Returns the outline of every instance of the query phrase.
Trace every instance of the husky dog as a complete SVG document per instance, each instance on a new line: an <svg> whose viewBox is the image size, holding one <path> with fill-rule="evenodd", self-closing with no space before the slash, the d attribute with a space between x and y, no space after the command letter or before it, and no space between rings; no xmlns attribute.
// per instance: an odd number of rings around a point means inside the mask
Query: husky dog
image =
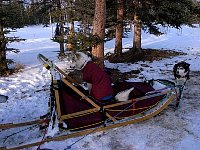
<svg viewBox="0 0 200 150"><path fill-rule="evenodd" d="M189 66L191 65L183 61L180 62L174 65L173 70L174 76L176 81L176 85L184 85L189 78L189 73L190 71Z"/></svg>
<svg viewBox="0 0 200 150"><path fill-rule="evenodd" d="M81 70L83 74L83 81L87 82L89 93L97 100L110 100L114 98L114 93L112 87L112 82L110 77L107 73L91 60L91 57L90 57L86 54L82 52L78 52L74 53L69 55L67 55L71 57L70 60L70 64L69 68L72 69ZM132 88L123 92L118 93L115 99L119 101L124 101L128 100L129 93L134 89Z"/></svg>
<svg viewBox="0 0 200 150"><path fill-rule="evenodd" d="M174 65L173 70L174 75L175 79L186 78L184 79L189 79L189 73L190 71L189 66L191 65L183 61L180 62Z"/></svg>
<svg viewBox="0 0 200 150"><path fill-rule="evenodd" d="M0 103L3 103L7 101L8 97L9 96L1 95L0 93Z"/></svg>

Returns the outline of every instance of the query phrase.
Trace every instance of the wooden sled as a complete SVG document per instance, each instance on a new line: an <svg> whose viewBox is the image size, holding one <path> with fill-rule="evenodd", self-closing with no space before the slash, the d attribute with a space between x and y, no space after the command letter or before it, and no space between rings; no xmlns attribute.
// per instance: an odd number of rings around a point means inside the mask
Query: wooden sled
<svg viewBox="0 0 200 150"><path fill-rule="evenodd" d="M67 130L66 134L59 135L52 137L47 137L43 139L43 141L17 146L9 149L21 149L36 146L46 142L53 141L58 141L80 136L96 132L127 125L130 124L143 121L149 119L158 114L170 104L173 99L179 98L179 92L173 82L165 80L158 80L150 83L144 82L122 82L115 85L113 87L115 93L129 88L134 86L134 90L130 93L130 97L128 101L122 102L113 101L107 102L98 101L94 99L90 96L72 79L55 65L51 65L48 59L41 55L40 57L44 58L43 65L48 69L50 69L52 76L51 94L51 98L49 104L50 110L48 118L52 118L54 115L54 120L49 121L55 126L55 116L58 123L59 129L63 128ZM154 89L153 85L158 82L164 86L160 89ZM57 74L61 75L61 78L58 78ZM63 124L68 125L64 128ZM13 123L11 127L14 127ZM1 148L3 149L7 149L9 148ZM8 126L3 126L8 128Z"/></svg>
<svg viewBox="0 0 200 150"><path fill-rule="evenodd" d="M163 103L171 99L172 97L175 98L175 90L172 85L168 88L155 91L150 84L141 82L124 82L118 83L118 85L113 87L114 90L117 94L119 90L119 86L124 90L134 86L134 90L130 94L130 99L125 102L119 102L113 101L105 103L101 101L100 102L91 98L87 95L86 95L77 88L67 81L66 79L62 78L62 88L56 91L55 90L56 103L57 105L58 119L61 127L64 121L67 125L67 129L72 131L77 130L81 130L102 125L107 127L107 124L114 124L120 121L130 119L140 121L144 120L149 114L158 109L159 110Z"/></svg>

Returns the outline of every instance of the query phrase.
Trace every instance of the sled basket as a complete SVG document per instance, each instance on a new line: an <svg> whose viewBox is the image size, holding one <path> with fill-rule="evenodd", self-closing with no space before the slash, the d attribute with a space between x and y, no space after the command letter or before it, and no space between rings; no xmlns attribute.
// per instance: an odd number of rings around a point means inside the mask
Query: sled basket
<svg viewBox="0 0 200 150"><path fill-rule="evenodd" d="M90 128L98 126L105 123L108 119L114 122L121 119L138 115L142 115L146 111L151 109L156 106L165 98L167 93L163 93L165 94L160 93L154 96L146 96L144 95L155 90L150 84L142 82L122 82L115 85L113 87L115 93L134 87L134 90L130 94L129 100L125 102L121 102L113 101L107 104L103 104L100 102L91 98L84 90L81 86L74 86L71 87L65 83L70 83L63 77L58 89L54 89L55 93L59 92L56 97L57 111L59 115L58 116L59 122L61 123L64 121L67 125L67 129L72 130L78 130ZM75 91L78 90L79 94ZM79 96L81 92L82 96ZM89 99L89 101L85 99Z"/></svg>

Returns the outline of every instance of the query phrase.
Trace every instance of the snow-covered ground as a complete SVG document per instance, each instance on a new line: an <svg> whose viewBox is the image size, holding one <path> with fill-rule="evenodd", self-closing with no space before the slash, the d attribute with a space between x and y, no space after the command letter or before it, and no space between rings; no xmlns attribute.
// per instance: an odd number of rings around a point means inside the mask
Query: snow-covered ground
<svg viewBox="0 0 200 150"><path fill-rule="evenodd" d="M170 29L162 29L167 31L167 34L158 37L144 33L142 33L142 48L148 48L171 49L188 53L184 55L152 62L140 62L133 64L126 64L120 63L114 64L106 62L106 67L119 69L122 73L137 69L142 70L138 77L129 79L129 81L138 81L142 78L152 79L161 78L173 80L172 69L176 62L183 60L190 64L191 73L191 77L186 86L180 109L176 111L170 106L159 115L146 121L102 132L98 132L87 136L72 146L71 150L160 150L170 150L174 149L181 150L198 150L200 147L200 127L199 122L200 110L199 108L200 104L199 100L200 94L199 89L200 83L200 79L199 75L200 71L200 29L197 24L197 28L191 28L183 25L182 30ZM23 42L10 44L10 47L18 48L21 50L19 54L8 53L8 57L26 66L23 71L8 77L0 77L0 94L9 96L7 103L0 103L0 124L13 122L14 123L32 120L42 115L46 114L48 107L50 76L47 72L42 69L42 64L37 60L37 56L40 52L52 60L57 60L56 53L60 47L57 43L53 43L50 39L53 35L52 30L55 26L44 28L40 25L23 28L12 34L28 40ZM24 128L5 130L0 131L0 147L7 146L12 146L42 140L37 127L28 128ZM63 150L80 138L75 138L59 142L51 142L41 145L41 148L50 148L56 150ZM129 34L128 38L123 39L124 48L132 47L132 34ZM105 43L105 52L112 52L114 47L114 40ZM62 68L63 64L58 63L56 64ZM143 67L145 63L150 67ZM38 149L36 147L31 149Z"/></svg>

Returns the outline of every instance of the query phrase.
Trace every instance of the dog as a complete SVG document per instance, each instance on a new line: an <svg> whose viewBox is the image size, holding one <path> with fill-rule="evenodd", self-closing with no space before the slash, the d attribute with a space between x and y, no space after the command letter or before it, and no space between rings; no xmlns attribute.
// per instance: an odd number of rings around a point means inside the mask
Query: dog
<svg viewBox="0 0 200 150"><path fill-rule="evenodd" d="M176 80L180 80L183 79L188 80L189 78L190 69L189 66L191 65L183 61L180 62L174 65L173 70L174 76Z"/></svg>
<svg viewBox="0 0 200 150"><path fill-rule="evenodd" d="M83 81L87 82L89 92L91 96L97 100L110 100L114 98L115 100L120 101L124 101L128 100L128 97L133 88L121 92L114 96L114 92L112 88L112 81L109 75L102 69L96 64L93 62L90 56L82 52L76 52L68 55L70 59L70 65L68 68L72 70L74 69L79 70L81 70L83 75Z"/></svg>
<svg viewBox="0 0 200 150"><path fill-rule="evenodd" d="M0 103L3 103L7 101L8 100L8 96L2 95L0 93Z"/></svg>

